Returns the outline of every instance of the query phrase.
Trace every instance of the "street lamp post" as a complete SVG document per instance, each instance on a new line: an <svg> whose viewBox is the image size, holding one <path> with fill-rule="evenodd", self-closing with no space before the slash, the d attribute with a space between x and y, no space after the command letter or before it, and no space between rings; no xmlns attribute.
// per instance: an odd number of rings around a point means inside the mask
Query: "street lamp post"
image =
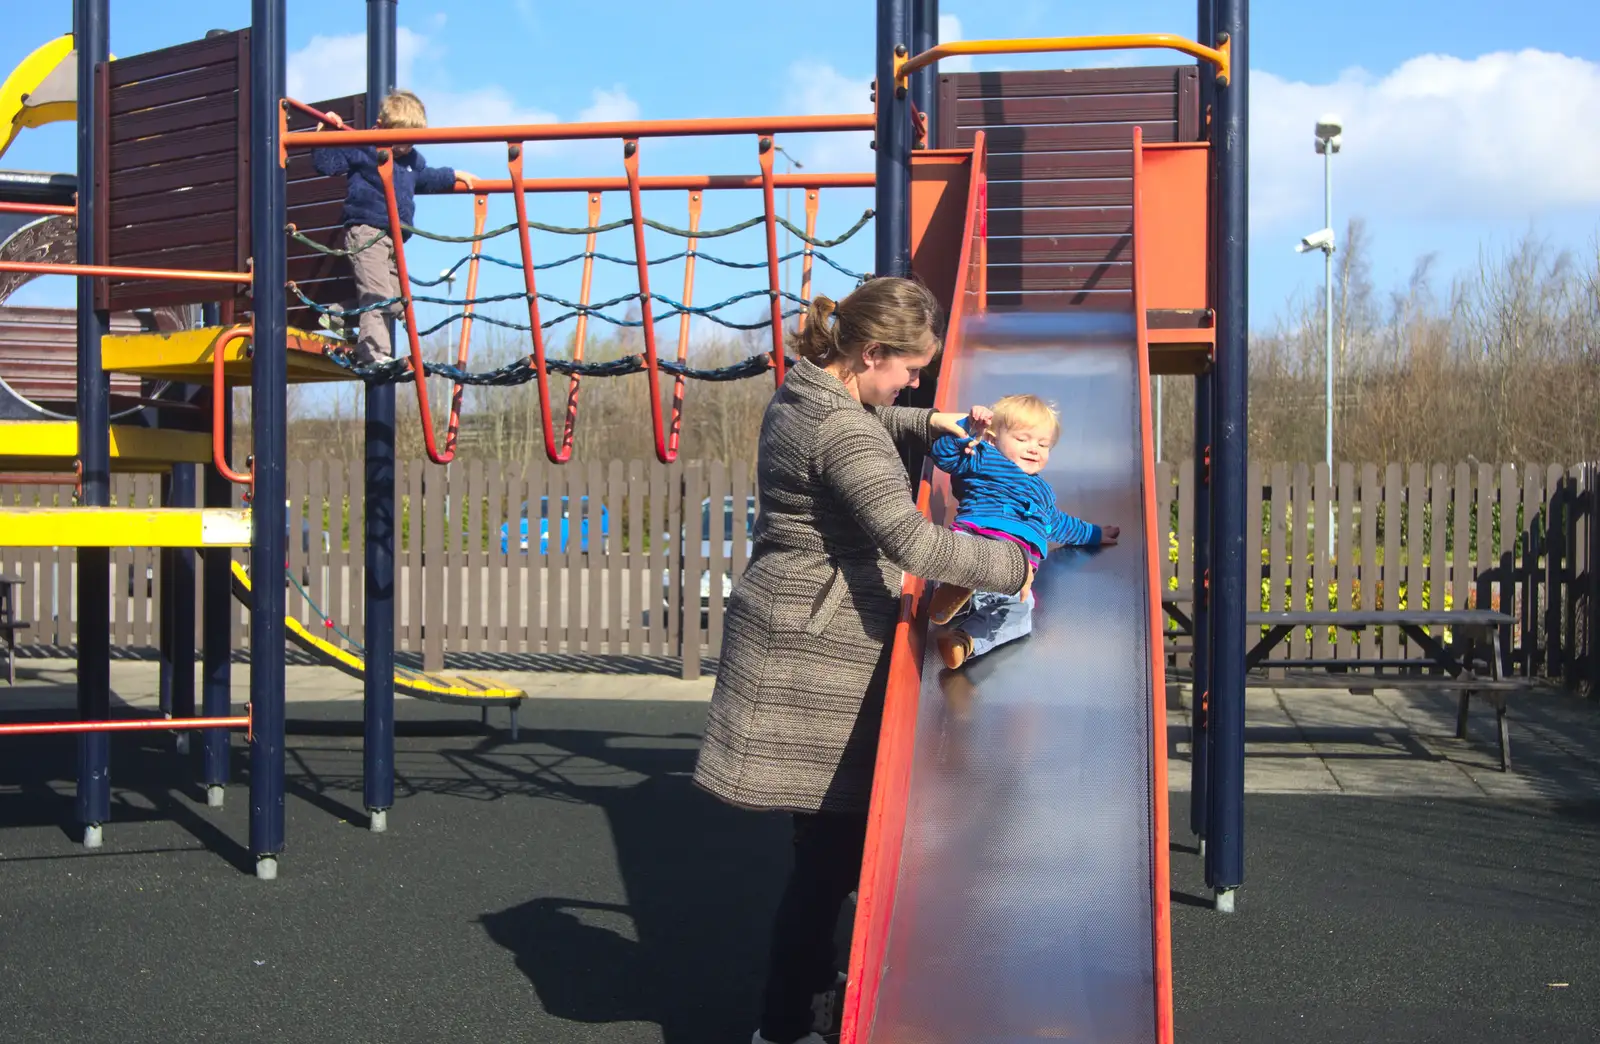
<svg viewBox="0 0 1600 1044"><path fill-rule="evenodd" d="M1333 468L1334 390L1333 317L1333 256L1336 246L1332 223L1331 156L1340 151L1342 140L1342 122L1337 115L1327 114L1318 119L1315 126L1315 152L1324 157L1325 205L1325 223L1322 230L1305 237L1296 249L1301 253L1319 249L1325 255L1325 461L1330 473L1330 484L1334 481ZM1335 542L1332 503L1328 507L1327 542L1330 556L1334 553Z"/></svg>

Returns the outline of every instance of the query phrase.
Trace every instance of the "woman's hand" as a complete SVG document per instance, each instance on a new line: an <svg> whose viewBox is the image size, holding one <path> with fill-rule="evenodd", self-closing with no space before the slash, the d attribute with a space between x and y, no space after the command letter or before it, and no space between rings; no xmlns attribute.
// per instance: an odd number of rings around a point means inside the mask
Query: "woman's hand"
<svg viewBox="0 0 1600 1044"><path fill-rule="evenodd" d="M962 439L970 438L974 441L967 446L967 453L974 452L977 440L981 440L986 433L993 419L993 412L988 407L979 405L972 407L967 414L935 412L930 419L930 426L936 433L949 435ZM968 421L967 427L963 428L961 422Z"/></svg>

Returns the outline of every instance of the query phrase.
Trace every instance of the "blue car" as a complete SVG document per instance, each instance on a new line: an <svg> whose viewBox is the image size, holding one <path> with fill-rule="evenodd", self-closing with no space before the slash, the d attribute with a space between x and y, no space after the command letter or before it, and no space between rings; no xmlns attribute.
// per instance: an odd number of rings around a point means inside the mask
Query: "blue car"
<svg viewBox="0 0 1600 1044"><path fill-rule="evenodd" d="M579 497L579 551L585 553L591 550L590 514L588 507L588 497ZM541 498L539 524L539 555L548 555L550 542L548 498ZM560 507L559 534L557 552L564 552L568 549L569 531L568 498L562 497ZM527 553L529 549L529 529L528 502L522 502L519 526L519 545L522 552ZM601 505L599 515L599 550L603 550L609 543L609 517L605 506ZM508 552L509 531L507 524L502 524L500 530L502 554Z"/></svg>

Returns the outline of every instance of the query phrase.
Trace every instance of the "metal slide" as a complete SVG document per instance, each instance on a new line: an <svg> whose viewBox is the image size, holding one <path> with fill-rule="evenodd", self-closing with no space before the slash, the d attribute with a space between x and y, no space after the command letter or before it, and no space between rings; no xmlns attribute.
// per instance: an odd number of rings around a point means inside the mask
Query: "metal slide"
<svg viewBox="0 0 1600 1044"><path fill-rule="evenodd" d="M1046 473L1064 510L1090 521L1121 526L1120 545L1093 551L1062 549L1052 552L1037 578L1034 633L950 673L943 668L932 640L927 641L898 875L874 1013L856 1039L881 1044L1064 1041L1145 1044L1170 1039L1170 962L1167 937L1164 696L1153 646L1144 446L1148 437L1135 326L1131 313L989 315L970 321L940 397L951 409L1020 392L1034 392L1058 405L1063 431Z"/></svg>

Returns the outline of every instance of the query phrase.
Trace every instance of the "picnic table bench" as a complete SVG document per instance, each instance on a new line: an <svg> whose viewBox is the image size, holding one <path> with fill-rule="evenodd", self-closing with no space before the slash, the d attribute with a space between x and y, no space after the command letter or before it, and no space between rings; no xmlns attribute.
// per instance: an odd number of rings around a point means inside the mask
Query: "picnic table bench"
<svg viewBox="0 0 1600 1044"><path fill-rule="evenodd" d="M1479 695L1496 711L1500 768L1509 772L1511 763L1506 693L1527 686L1527 680L1506 677L1501 635L1515 621L1511 615L1491 610L1402 609L1384 610L1246 611L1246 627L1266 630L1246 651L1247 684L1265 682L1264 669L1286 672L1272 683L1291 687L1369 690L1376 688L1451 690L1458 692L1456 737L1466 738L1471 697ZM1330 657L1271 658L1271 654L1297 628L1330 626L1353 632L1375 627L1396 627L1418 648L1420 655L1402 659ZM1190 591L1163 591L1163 608L1185 634L1193 634L1192 618L1181 608L1193 601ZM1448 643L1436 631L1445 628L1454 632Z"/></svg>
<svg viewBox="0 0 1600 1044"><path fill-rule="evenodd" d="M8 684L15 685L15 659L16 633L32 626L29 622L16 619L14 590L24 582L20 577L0 574L0 633L6 642Z"/></svg>

